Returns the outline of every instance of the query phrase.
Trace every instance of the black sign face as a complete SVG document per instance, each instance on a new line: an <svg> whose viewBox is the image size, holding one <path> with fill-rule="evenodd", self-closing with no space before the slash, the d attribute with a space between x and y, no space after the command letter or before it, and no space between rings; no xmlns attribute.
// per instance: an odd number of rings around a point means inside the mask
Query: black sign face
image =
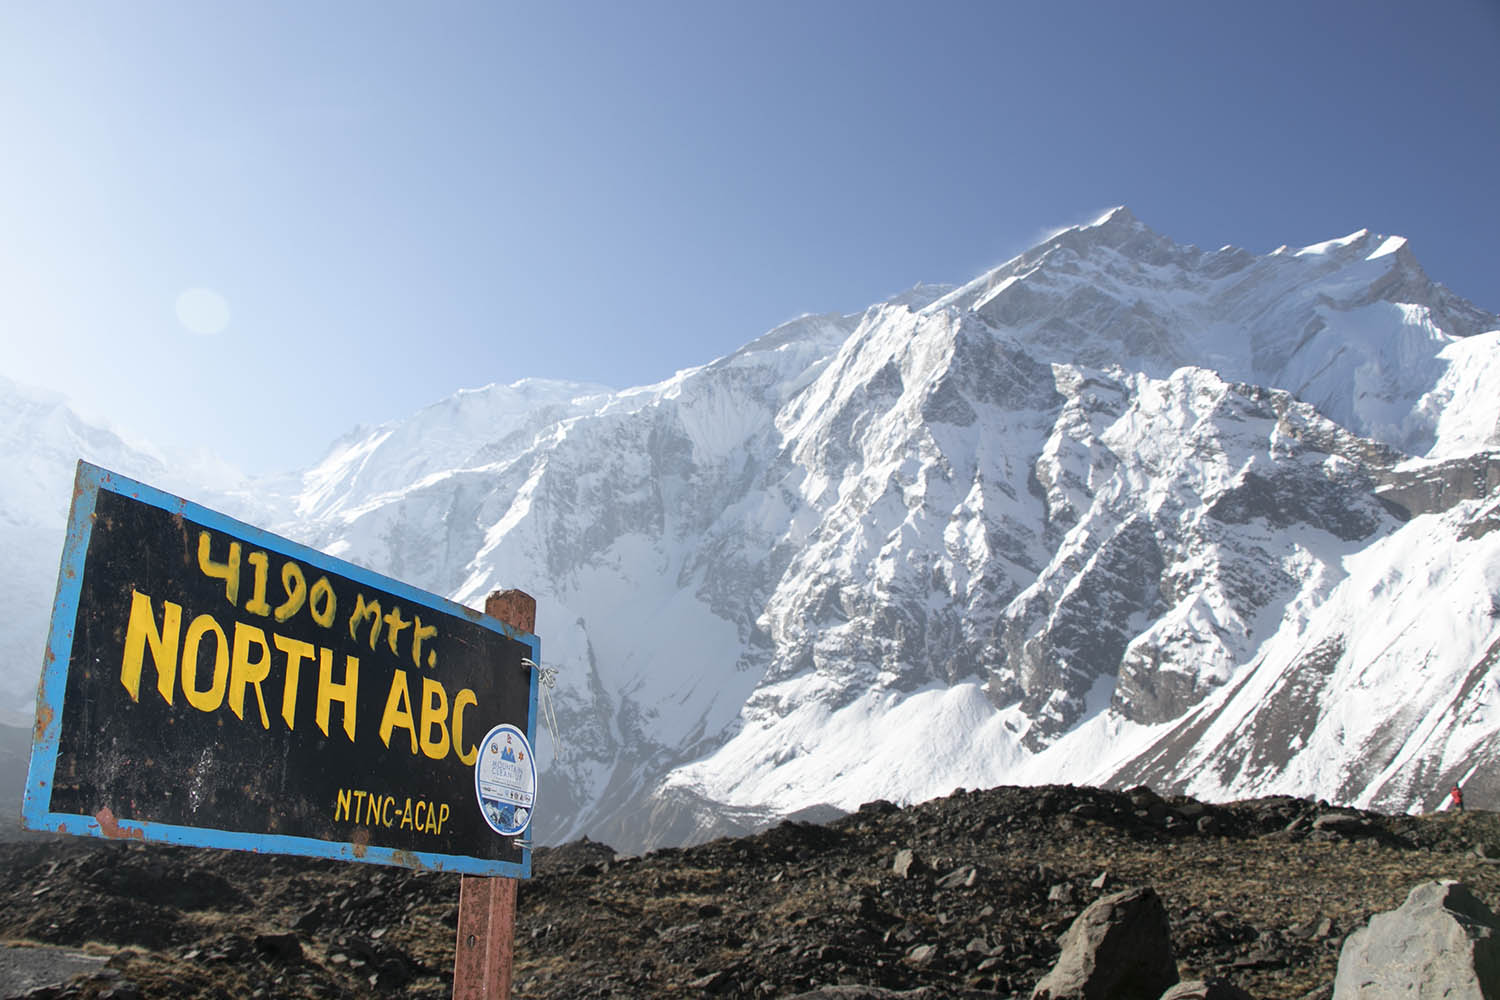
<svg viewBox="0 0 1500 1000"><path fill-rule="evenodd" d="M341 858L490 875L529 876L530 852L523 840L533 806L537 640L475 612L81 462L38 704L38 725L22 820L32 829Z"/></svg>

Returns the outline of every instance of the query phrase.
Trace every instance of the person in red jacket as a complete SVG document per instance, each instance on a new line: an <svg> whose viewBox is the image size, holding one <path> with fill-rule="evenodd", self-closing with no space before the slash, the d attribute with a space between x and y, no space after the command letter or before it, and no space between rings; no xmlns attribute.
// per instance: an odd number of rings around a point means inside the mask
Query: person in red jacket
<svg viewBox="0 0 1500 1000"><path fill-rule="evenodd" d="M1459 784L1455 783L1450 792L1451 807L1460 812L1464 812L1463 794Z"/></svg>

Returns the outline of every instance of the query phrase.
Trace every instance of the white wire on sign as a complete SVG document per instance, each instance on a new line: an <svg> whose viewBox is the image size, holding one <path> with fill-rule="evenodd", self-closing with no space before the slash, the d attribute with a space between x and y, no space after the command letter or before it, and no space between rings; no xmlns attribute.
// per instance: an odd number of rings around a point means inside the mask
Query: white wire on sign
<svg viewBox="0 0 1500 1000"><path fill-rule="evenodd" d="M542 667L529 658L523 658L521 662L525 666L538 671L539 695L543 717L552 738L553 761L557 761L562 749L561 737L557 722L551 693L556 683L558 668L552 667Z"/></svg>

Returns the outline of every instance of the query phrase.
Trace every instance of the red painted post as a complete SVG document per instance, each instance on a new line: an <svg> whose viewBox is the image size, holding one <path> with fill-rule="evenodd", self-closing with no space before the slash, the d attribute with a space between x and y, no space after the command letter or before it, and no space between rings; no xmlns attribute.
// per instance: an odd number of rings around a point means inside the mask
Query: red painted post
<svg viewBox="0 0 1500 1000"><path fill-rule="evenodd" d="M464 875L461 881L454 973L453 997L457 1000L509 1000L512 986L514 931L518 881L512 878ZM485 613L510 628L534 635L536 601L520 589L493 592L486 600Z"/></svg>
<svg viewBox="0 0 1500 1000"><path fill-rule="evenodd" d="M453 997L457 1000L510 1000L512 984L514 932L517 880L511 878L464 875L461 882Z"/></svg>

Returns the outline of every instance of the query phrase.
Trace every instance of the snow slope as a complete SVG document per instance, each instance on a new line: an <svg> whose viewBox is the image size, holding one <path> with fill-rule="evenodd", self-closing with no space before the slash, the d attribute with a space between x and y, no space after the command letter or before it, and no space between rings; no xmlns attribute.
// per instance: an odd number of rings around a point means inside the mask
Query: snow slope
<svg viewBox="0 0 1500 1000"><path fill-rule="evenodd" d="M346 435L319 465L282 484L248 484L222 496L249 520L476 607L493 588L520 587L536 596L544 660L559 669L558 734L543 734L540 838L554 842L586 833L627 849L722 832L823 805L849 809L877 796L907 802L963 787L1018 781L1149 782L1218 798L1278 790L1400 809L1428 804L1430 789L1492 758L1496 741L1494 502L1500 489L1500 322L1428 279L1403 240L1367 232L1265 255L1178 245L1120 209L1052 238L961 287L921 286L857 315L803 316L713 363L628 391L539 380L461 392L403 421ZM47 428L7 443L17 460L61 467L87 431ZM18 492L0 500L20 536L60 513ZM86 457L159 482L157 471L92 445ZM5 385L3 406L25 394Z"/></svg>
<svg viewBox="0 0 1500 1000"><path fill-rule="evenodd" d="M128 443L111 430L80 417L60 395L18 384L0 375L0 465L6 472L0 479L0 552L4 553L10 571L0 576L0 603L7 611L7 624L0 631L0 721L23 721L30 713L41 668L57 578L64 529L77 461L82 456L150 481L167 481L167 469L156 456Z"/></svg>

